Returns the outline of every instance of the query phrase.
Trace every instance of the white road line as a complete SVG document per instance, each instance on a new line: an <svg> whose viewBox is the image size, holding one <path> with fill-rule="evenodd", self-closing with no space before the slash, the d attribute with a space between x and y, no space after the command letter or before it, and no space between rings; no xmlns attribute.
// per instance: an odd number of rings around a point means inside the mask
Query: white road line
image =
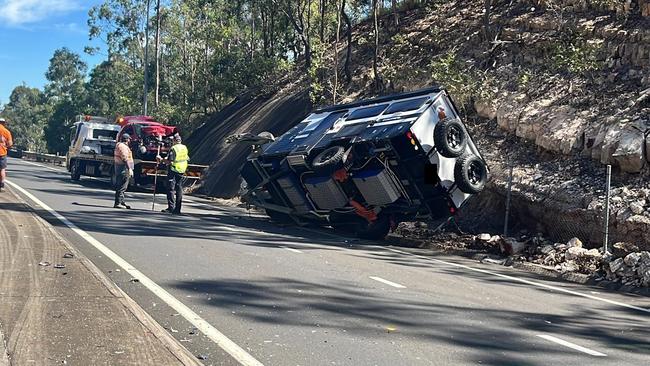
<svg viewBox="0 0 650 366"><path fill-rule="evenodd" d="M586 353L593 356L604 357L607 355L581 346L575 344L561 339L550 335L546 335L542 334L543 335L536 335L539 337L550 341L584 353Z"/></svg>
<svg viewBox="0 0 650 366"><path fill-rule="evenodd" d="M650 309L648 309L611 300L591 295L570 290L542 283L524 279L498 273L487 270L472 267L425 256L387 247L373 246L394 252L415 257L422 259L455 267L469 270L502 278L517 282L524 283L532 286L544 288L550 290L581 297L635 310L646 313L650 313Z"/></svg>
<svg viewBox="0 0 650 366"><path fill-rule="evenodd" d="M393 287L402 289L407 287L400 284L378 277L374 276L370 276L369 278L374 280L388 285Z"/></svg>
<svg viewBox="0 0 650 366"><path fill-rule="evenodd" d="M139 283L143 285L203 333L221 348L235 359L242 365L247 366L262 366L264 365L213 326L203 319L196 313L134 267L96 239L30 193L16 184L10 181L5 181L11 186L19 191L43 209L51 214L120 267L126 271L131 277L140 279Z"/></svg>
<svg viewBox="0 0 650 366"><path fill-rule="evenodd" d="M302 251L292 248L284 246L282 248L292 252L299 253L303 253Z"/></svg>

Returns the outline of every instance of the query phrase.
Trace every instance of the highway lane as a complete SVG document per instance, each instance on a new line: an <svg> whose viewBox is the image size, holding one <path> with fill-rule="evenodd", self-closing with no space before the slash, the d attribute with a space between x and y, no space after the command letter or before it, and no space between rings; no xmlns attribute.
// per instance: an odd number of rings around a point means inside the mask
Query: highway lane
<svg viewBox="0 0 650 366"><path fill-rule="evenodd" d="M251 215L241 208L224 206L193 197L184 211L188 214L179 218L151 212L151 194L130 193L135 210L123 211L112 209L112 193L104 183L88 179L73 183L61 169L10 160L10 179L115 252L265 365L374 365L491 364L495 365L602 364L646 365L650 357L649 324L649 298L606 292L601 289L545 280L506 268L478 264L465 259L353 241L324 230L276 227L260 215ZM206 356L205 364L238 364L212 341L192 330L191 324L123 271L118 271L115 264L67 228L49 217L61 232L193 353ZM520 282L504 276L511 276L531 282Z"/></svg>

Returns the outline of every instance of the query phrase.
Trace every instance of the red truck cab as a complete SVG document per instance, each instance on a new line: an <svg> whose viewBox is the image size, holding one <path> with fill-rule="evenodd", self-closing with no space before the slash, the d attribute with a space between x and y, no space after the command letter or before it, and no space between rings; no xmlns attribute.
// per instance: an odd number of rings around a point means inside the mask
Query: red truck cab
<svg viewBox="0 0 650 366"><path fill-rule="evenodd" d="M137 159L146 160L155 160L159 147L161 155L165 156L168 152L172 143L172 138L178 131L177 127L164 125L153 118L149 116L127 116L118 118L117 122L122 128L118 135L118 142L122 135L126 133L130 135L131 139L130 147Z"/></svg>

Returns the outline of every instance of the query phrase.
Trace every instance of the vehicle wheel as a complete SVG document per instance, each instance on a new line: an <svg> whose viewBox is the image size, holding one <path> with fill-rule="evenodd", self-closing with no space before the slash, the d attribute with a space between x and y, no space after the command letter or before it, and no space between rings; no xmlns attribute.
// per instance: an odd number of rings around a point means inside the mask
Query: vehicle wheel
<svg viewBox="0 0 650 366"><path fill-rule="evenodd" d="M79 181L81 176L81 162L78 160L73 160L70 170L71 178L74 181Z"/></svg>
<svg viewBox="0 0 650 366"><path fill-rule="evenodd" d="M359 238L369 240L384 240L389 233L391 224L388 216L379 215L379 217L373 222L367 223L360 228L356 233Z"/></svg>
<svg viewBox="0 0 650 366"><path fill-rule="evenodd" d="M434 142L436 150L444 157L453 158L461 156L466 149L468 137L464 128L458 119L446 119L438 122L434 129Z"/></svg>
<svg viewBox="0 0 650 366"><path fill-rule="evenodd" d="M283 213L281 212L268 209L264 209L267 215L271 220L271 221L275 222L279 224L286 224L284 225L294 224L295 222L289 214Z"/></svg>
<svg viewBox="0 0 650 366"><path fill-rule="evenodd" d="M488 176L487 167L484 161L477 156L468 154L458 159L455 166L454 173L455 181L457 186L463 193L474 194L481 192L484 188L486 184Z"/></svg>
<svg viewBox="0 0 650 366"><path fill-rule="evenodd" d="M314 158L311 164L312 168L315 172L322 173L332 173L342 167L342 162L345 151L344 147L340 146L333 146L323 151Z"/></svg>

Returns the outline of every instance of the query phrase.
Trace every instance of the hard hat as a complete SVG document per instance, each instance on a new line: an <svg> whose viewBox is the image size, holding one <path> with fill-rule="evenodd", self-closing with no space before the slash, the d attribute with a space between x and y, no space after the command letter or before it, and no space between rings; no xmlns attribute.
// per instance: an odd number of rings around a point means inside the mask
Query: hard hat
<svg viewBox="0 0 650 366"><path fill-rule="evenodd" d="M6 123L6 120L4 118L0 118L0 123L4 123L2 124Z"/></svg>
<svg viewBox="0 0 650 366"><path fill-rule="evenodd" d="M173 140L176 142L181 142L182 140L181 136L179 136L181 135L177 133L177 135L176 133L173 137Z"/></svg>
<svg viewBox="0 0 650 366"><path fill-rule="evenodd" d="M124 133L121 137L120 140L122 141L126 141L131 139L130 135L128 133Z"/></svg>

